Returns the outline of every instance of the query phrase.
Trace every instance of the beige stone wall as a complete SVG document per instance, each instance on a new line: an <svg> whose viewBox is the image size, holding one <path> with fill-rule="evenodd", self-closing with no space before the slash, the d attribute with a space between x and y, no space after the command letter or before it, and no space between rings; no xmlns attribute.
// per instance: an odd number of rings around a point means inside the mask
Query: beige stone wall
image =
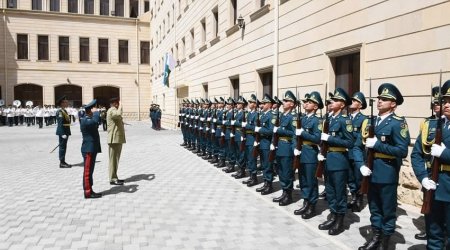
<svg viewBox="0 0 450 250"><path fill-rule="evenodd" d="M2 97L8 103L13 102L14 86L25 83L32 83L43 86L43 96L45 104L54 104L54 87L59 85L68 83L82 87L82 102L87 104L93 97L93 88L99 86L114 86L120 88L120 94L124 107L124 111L130 118L137 119L139 107L142 114L147 114L151 100L150 65L140 63L140 41L149 41L150 29L148 18L144 16L142 20L127 18L92 16L64 13L55 13L8 9L1 13L0 9L1 23L0 29L6 31L6 39L0 39L0 81L2 89ZM37 39L37 35L49 35L49 61L37 61ZM28 34L29 60L17 60L17 35L20 33ZM59 62L58 36L69 36L70 42L70 62ZM79 62L79 41L79 37L90 37L90 62ZM109 38L109 63L98 62L98 38ZM128 63L118 63L118 40L128 40ZM5 29L3 19L8 21ZM144 119L149 115L144 115Z"/></svg>
<svg viewBox="0 0 450 250"><path fill-rule="evenodd" d="M230 35L231 17L229 0L217 0L201 1L181 0L181 6L175 1L175 13L171 13L173 3L165 0L161 6L152 6L151 35L154 39L151 65L154 69L152 89L153 101L164 105L163 126L174 129L179 102L187 91L189 98L204 97L203 84L208 84L209 97L229 96L231 92L230 77L240 76L240 93L245 96L256 92L261 97L262 87L258 75L259 71L269 68L273 68L273 94L281 95L288 89L297 89L302 93L318 90L323 93L327 82L330 90L335 88L335 75L330 57L356 51L360 51L360 88L367 96L369 92L369 78L372 78L372 93L383 82L395 83L405 96L405 103L398 108L397 113L407 118L413 143L421 120L429 115L430 85L438 85L439 71L443 69L443 80L450 79L450 41L448 37L450 29L450 2L441 0L420 1L416 0L406 2L399 0L386 1L378 0L323 0L319 1L299 0L278 0L266 1L270 5L260 9L256 0L239 0L237 14L245 18L245 27ZM410 159L406 158L402 170L399 191L400 200L417 205L421 203L420 185L416 180L410 166ZM169 88L162 85L162 60L165 52L172 52L181 63L171 74ZM217 5L219 16L218 39L214 39L213 10ZM163 30L168 11L175 24ZM206 43L203 42L201 21L206 20ZM179 44L181 54L175 48L185 37L186 47L184 54ZM195 36L194 49L190 46L190 32L193 28Z"/></svg>

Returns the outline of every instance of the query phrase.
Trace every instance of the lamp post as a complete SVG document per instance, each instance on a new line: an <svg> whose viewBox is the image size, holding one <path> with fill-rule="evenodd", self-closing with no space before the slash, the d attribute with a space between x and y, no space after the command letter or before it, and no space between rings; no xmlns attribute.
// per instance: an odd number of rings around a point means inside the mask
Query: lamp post
<svg viewBox="0 0 450 250"><path fill-rule="evenodd" d="M241 29L245 29L245 22L243 17L241 16L243 15L240 15L237 20L238 22L238 27Z"/></svg>

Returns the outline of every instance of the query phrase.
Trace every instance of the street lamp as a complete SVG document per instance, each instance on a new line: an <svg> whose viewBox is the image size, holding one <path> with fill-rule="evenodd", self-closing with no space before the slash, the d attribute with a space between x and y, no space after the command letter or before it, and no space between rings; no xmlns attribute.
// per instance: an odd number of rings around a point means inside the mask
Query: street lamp
<svg viewBox="0 0 450 250"><path fill-rule="evenodd" d="M245 22L243 17L241 16L243 15L240 15L237 20L238 22L238 26L239 28L244 29L245 27Z"/></svg>

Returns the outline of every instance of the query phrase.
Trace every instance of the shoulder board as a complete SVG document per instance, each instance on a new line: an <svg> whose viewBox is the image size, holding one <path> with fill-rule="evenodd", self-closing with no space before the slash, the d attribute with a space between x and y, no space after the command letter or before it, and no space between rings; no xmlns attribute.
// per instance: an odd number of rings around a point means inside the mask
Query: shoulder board
<svg viewBox="0 0 450 250"><path fill-rule="evenodd" d="M400 117L396 115L393 115L392 117L397 120L402 121L404 120L404 117Z"/></svg>
<svg viewBox="0 0 450 250"><path fill-rule="evenodd" d="M348 116L344 114L343 113L342 117L347 118Z"/></svg>

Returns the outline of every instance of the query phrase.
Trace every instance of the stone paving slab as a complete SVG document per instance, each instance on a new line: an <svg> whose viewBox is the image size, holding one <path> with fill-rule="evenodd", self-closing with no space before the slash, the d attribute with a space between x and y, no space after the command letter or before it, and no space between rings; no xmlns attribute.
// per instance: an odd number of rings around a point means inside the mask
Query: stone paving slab
<svg viewBox="0 0 450 250"><path fill-rule="evenodd" d="M361 213L349 213L346 218L346 231L338 236L330 236L316 228L328 215L325 201L320 201L318 209L322 213L306 222L292 212L299 207L301 202L298 190L294 191L296 203L286 207L280 207L270 200L279 195L281 191L263 197L253 190L260 186L247 187L180 146L181 135L180 131L152 131L148 122L132 122L126 128L127 143L123 147L118 174L127 184L123 186L110 186L108 179L108 150L106 142L107 132L100 131L103 153L98 155L94 176L94 190L105 194L101 199L87 200L83 198L82 185L82 159L80 151L81 137L78 125L72 125L72 135L69 140L66 162L76 165L70 169L62 169L58 167L57 151L48 153L58 144L54 126L38 129L34 127L0 127L0 171L2 175L0 186L0 249L355 249L365 242L369 225L369 214L367 206ZM424 249L424 242L415 240L414 235L422 225L418 220L418 209L400 205L397 229L391 249Z"/></svg>

